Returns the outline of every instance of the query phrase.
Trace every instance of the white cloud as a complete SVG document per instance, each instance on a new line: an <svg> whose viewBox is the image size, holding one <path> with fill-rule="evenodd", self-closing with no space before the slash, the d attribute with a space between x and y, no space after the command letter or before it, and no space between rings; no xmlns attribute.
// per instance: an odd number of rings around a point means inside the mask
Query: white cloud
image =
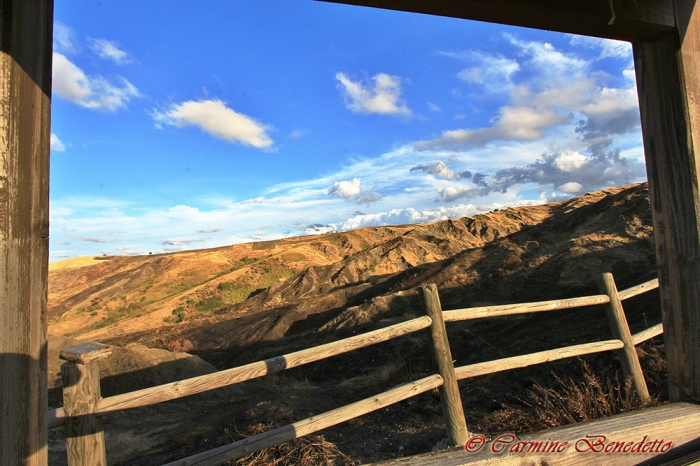
<svg viewBox="0 0 700 466"><path fill-rule="evenodd" d="M520 70L520 65L517 60L495 55L473 51L466 55L461 54L470 62L475 65L461 71L456 77L468 83L483 85L484 89L490 92L508 92L513 86L513 75Z"/></svg>
<svg viewBox="0 0 700 466"><path fill-rule="evenodd" d="M53 80L52 89L55 94L84 107L95 110L115 111L126 106L131 99L140 96L138 90L127 79L119 78L120 86L111 85L103 76L88 76L77 66L60 53L53 53Z"/></svg>
<svg viewBox="0 0 700 466"><path fill-rule="evenodd" d="M360 186L361 182L361 178L353 178L355 179L335 182L332 187L328 189L328 194L332 196L339 197L343 198L348 201L352 200L356 195L360 194L361 190Z"/></svg>
<svg viewBox="0 0 700 466"><path fill-rule="evenodd" d="M432 103L428 102L428 104L427 104L429 109L434 112L440 112L441 110L442 109L438 106Z"/></svg>
<svg viewBox="0 0 700 466"><path fill-rule="evenodd" d="M164 124L180 127L192 125L198 127L212 136L234 143L239 143L260 148L268 148L274 143L266 132L269 128L248 116L237 112L228 107L220 100L186 101L180 104L173 104L170 109L164 112L154 111L153 117L158 127Z"/></svg>
<svg viewBox="0 0 700 466"><path fill-rule="evenodd" d="M372 78L374 85L351 80L346 74L339 72L335 75L339 83L339 87L343 92L347 102L347 108L355 113L364 114L382 114L410 116L411 111L401 97L401 78L383 73L379 73Z"/></svg>
<svg viewBox="0 0 700 466"><path fill-rule="evenodd" d="M56 22L53 29L54 51L62 53L76 53L77 51L75 44L75 31L71 28L61 23Z"/></svg>
<svg viewBox="0 0 700 466"><path fill-rule="evenodd" d="M565 184L558 187L557 189L565 193L574 194L581 192L581 191L583 187L580 183L574 182L569 182Z"/></svg>
<svg viewBox="0 0 700 466"><path fill-rule="evenodd" d="M175 246L186 246L191 244L206 241L202 238L169 238L158 241L158 243L162 245Z"/></svg>
<svg viewBox="0 0 700 466"><path fill-rule="evenodd" d="M579 169L587 162L587 158L583 155L577 152L568 151L558 154L554 157L552 165L556 168L563 172L571 173Z"/></svg>
<svg viewBox="0 0 700 466"><path fill-rule="evenodd" d="M290 134L290 138L295 139L299 138L306 135L310 134L312 132L309 130L303 130L295 129L297 130L293 130Z"/></svg>
<svg viewBox="0 0 700 466"><path fill-rule="evenodd" d="M65 146L54 133L51 133L50 140L50 148L52 151L63 152L65 151Z"/></svg>
<svg viewBox="0 0 700 466"><path fill-rule="evenodd" d="M92 39L90 42L90 47L100 58L110 60L119 65L130 63L132 60L128 53L120 48L116 43L105 39Z"/></svg>
<svg viewBox="0 0 700 466"><path fill-rule="evenodd" d="M596 49L600 50L600 54L597 59L600 60L606 58L610 58L626 60L632 60L632 48L631 43L609 39L602 39L586 36L573 35L569 43L574 46L580 46L591 49Z"/></svg>

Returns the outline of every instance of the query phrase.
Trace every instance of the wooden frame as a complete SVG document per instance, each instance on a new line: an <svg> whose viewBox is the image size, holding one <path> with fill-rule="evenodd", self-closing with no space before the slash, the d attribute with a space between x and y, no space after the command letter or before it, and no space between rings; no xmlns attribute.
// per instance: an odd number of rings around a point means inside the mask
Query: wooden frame
<svg viewBox="0 0 700 466"><path fill-rule="evenodd" d="M448 16L633 41L634 53L656 242L671 399L700 402L700 197L695 145L700 142L700 18L695 0L583 0L571 1L549 0L323 0L342 3ZM13 376L0 378L0 465L47 464L46 411L46 305L48 270L48 190L53 0L0 0L0 36L3 44L0 59L0 241L0 328L0 373Z"/></svg>

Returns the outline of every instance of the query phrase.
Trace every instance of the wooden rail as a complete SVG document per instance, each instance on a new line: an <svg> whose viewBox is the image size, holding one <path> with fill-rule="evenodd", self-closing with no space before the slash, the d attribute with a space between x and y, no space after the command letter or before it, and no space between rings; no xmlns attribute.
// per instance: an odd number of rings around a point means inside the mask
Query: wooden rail
<svg viewBox="0 0 700 466"><path fill-rule="evenodd" d="M491 317L498 317L510 315L553 311L581 307L608 303L611 299L605 295L594 295L592 296L528 303L519 303L513 304L478 307L445 311L444 314L444 322L451 322Z"/></svg>
<svg viewBox="0 0 700 466"><path fill-rule="evenodd" d="M320 360L393 339L429 327L432 321L429 317L425 316L370 332L334 342L222 371L182 380L122 394L101 399L94 407L92 414L99 415L111 414L124 410L147 406L184 397L235 384ZM60 426L67 417L63 408L49 411L49 428Z"/></svg>
<svg viewBox="0 0 700 466"><path fill-rule="evenodd" d="M619 340L608 340L606 341L596 342L570 346L529 354L490 361L486 362L463 366L455 368L456 375L459 380L518 368L522 368L534 365L578 356L623 348L624 344Z"/></svg>
<svg viewBox="0 0 700 466"><path fill-rule="evenodd" d="M102 345L85 344L62 352L61 357L70 361L62 366L64 391L64 408L48 411L49 428L66 425L69 466L87 464L105 464L106 459L101 421L99 417L124 410L151 405L223 387L324 359L429 328L429 339L437 374L392 389L377 395L304 420L173 462L166 466L213 465L240 458L259 450L303 436L360 416L435 388L439 389L449 440L452 445L463 445L468 437L457 381L473 377L604 351L617 351L626 377L631 377L637 394L643 401L648 394L634 346L664 332L661 323L631 336L620 302L658 287L658 280L651 280L618 293L611 274L602 274L598 285L604 294L539 302L479 307L442 311L436 285L425 285L420 288L426 315L378 330L231 369L106 398L99 396L99 368L97 358L108 356L109 350ZM576 308L590 305L605 305L614 339L576 345L458 367L454 367L444 322Z"/></svg>

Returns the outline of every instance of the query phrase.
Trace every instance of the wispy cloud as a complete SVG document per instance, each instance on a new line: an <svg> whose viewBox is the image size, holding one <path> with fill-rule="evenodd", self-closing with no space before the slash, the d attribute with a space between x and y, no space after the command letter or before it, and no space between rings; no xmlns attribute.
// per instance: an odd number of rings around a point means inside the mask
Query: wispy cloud
<svg viewBox="0 0 700 466"><path fill-rule="evenodd" d="M339 82L339 86L346 100L347 108L355 113L364 114L381 114L407 116L411 115L411 111L401 97L401 77L380 73L372 77L373 84L360 81L352 81L345 73L339 72L335 76Z"/></svg>
<svg viewBox="0 0 700 466"><path fill-rule="evenodd" d="M173 104L166 112L154 111L153 116L157 126L168 125L179 127L196 126L214 137L222 139L232 143L239 143L260 148L269 148L274 143L267 133L268 127L248 116L237 112L227 106L223 101L215 99L213 100L187 101L177 104Z"/></svg>
<svg viewBox="0 0 700 466"><path fill-rule="evenodd" d="M54 133L51 133L50 140L50 149L53 151L60 152L64 152L65 150L65 146Z"/></svg>
<svg viewBox="0 0 700 466"><path fill-rule="evenodd" d="M70 101L89 109L113 112L125 107L132 98L139 97L140 93L134 85L124 78L117 78L118 85L111 84L102 76L88 76L77 66L60 53L53 53L53 79L52 88L54 93Z"/></svg>
<svg viewBox="0 0 700 466"><path fill-rule="evenodd" d="M121 49L115 42L104 39L90 39L89 42L91 50L103 59L110 60L119 65L127 64L133 61L127 52Z"/></svg>
<svg viewBox="0 0 700 466"><path fill-rule="evenodd" d="M175 246L186 246L195 243L203 242L205 240L201 238L170 238L164 239L157 242L162 245Z"/></svg>
<svg viewBox="0 0 700 466"><path fill-rule="evenodd" d="M97 237L83 237L79 239L86 242L99 243L109 243L116 242L116 240L114 239L108 239Z"/></svg>
<svg viewBox="0 0 700 466"><path fill-rule="evenodd" d="M202 233L211 233L223 231L222 230L221 228L211 227L209 228L201 229L197 230L197 232Z"/></svg>
<svg viewBox="0 0 700 466"><path fill-rule="evenodd" d="M55 22L53 30L54 50L56 52L67 54L77 53L77 49L75 45L75 31L71 28L59 22Z"/></svg>

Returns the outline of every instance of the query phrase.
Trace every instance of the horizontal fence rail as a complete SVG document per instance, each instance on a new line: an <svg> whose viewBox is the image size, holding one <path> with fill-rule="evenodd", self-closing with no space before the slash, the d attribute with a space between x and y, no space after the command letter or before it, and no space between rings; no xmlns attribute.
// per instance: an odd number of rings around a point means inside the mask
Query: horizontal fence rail
<svg viewBox="0 0 700 466"><path fill-rule="evenodd" d="M518 368L522 368L533 365L589 354L612 350L621 349L624 345L622 341L618 340L606 340L608 341L595 342L565 347L534 353L463 366L455 368L455 372L459 380Z"/></svg>
<svg viewBox="0 0 700 466"><path fill-rule="evenodd" d="M432 321L427 315L418 318L356 336L238 367L222 371L100 399L91 414L98 415L106 415L124 410L147 406L184 397L235 384L320 360L390 340L429 327ZM61 426L67 417L62 407L48 412L49 428Z"/></svg>
<svg viewBox="0 0 700 466"><path fill-rule="evenodd" d="M620 300L625 300L641 294L654 289L659 288L659 283L658 278L656 278L622 291L618 293Z"/></svg>
<svg viewBox="0 0 700 466"><path fill-rule="evenodd" d="M391 405L441 386L443 382L442 376L436 374L389 390L380 394L304 420L278 428L226 445L213 449L170 463L164 466L212 466L244 457L259 450L298 438L358 417Z"/></svg>
<svg viewBox="0 0 700 466"><path fill-rule="evenodd" d="M491 317L498 317L510 315L531 313L536 312L544 312L574 308L609 303L611 299L606 295L595 295L591 296L529 303L521 303L504 305L486 306L444 311L444 322L451 322Z"/></svg>
<svg viewBox="0 0 700 466"><path fill-rule="evenodd" d="M637 333L631 336L633 340L635 345L636 345L659 335L663 334L663 325L664 324L660 323Z"/></svg>

